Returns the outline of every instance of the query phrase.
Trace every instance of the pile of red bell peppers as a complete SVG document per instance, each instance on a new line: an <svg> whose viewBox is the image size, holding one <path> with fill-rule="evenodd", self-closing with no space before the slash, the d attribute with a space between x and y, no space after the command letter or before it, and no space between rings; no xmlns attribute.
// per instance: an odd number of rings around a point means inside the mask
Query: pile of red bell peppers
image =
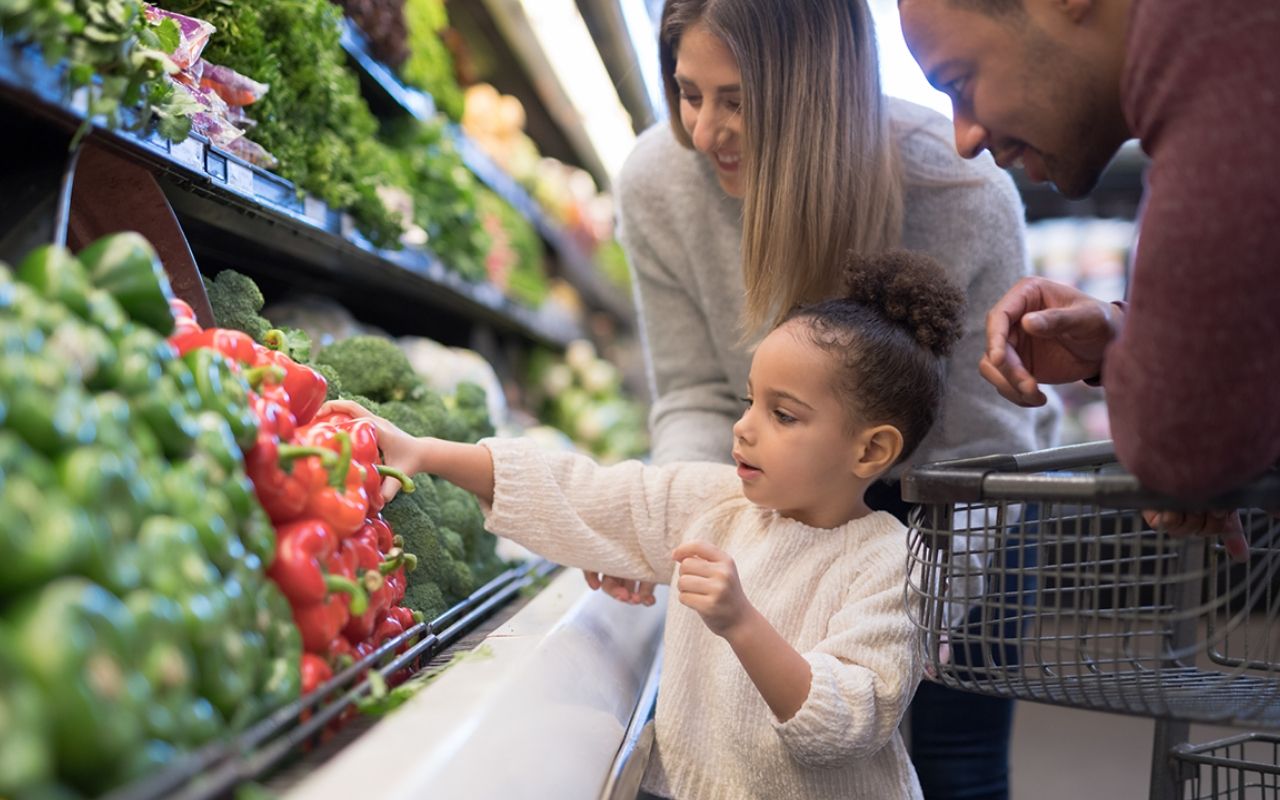
<svg viewBox="0 0 1280 800"><path fill-rule="evenodd" d="M277 530L276 553L268 573L288 599L303 642L302 673L303 693L311 692L338 670L370 653L422 619L400 604L406 588L405 572L416 567L416 557L406 552L382 516L381 484L386 475L402 482L402 491L413 491L412 481L403 473L382 464L373 422L338 413L318 414L326 396L327 382L317 371L296 362L283 349L284 337L274 330L265 337L268 347L233 329L201 329L186 303L173 303L177 326L169 341L183 354L204 347L220 352L251 383L250 403L258 422L258 438L245 455L246 469L258 498Z"/></svg>

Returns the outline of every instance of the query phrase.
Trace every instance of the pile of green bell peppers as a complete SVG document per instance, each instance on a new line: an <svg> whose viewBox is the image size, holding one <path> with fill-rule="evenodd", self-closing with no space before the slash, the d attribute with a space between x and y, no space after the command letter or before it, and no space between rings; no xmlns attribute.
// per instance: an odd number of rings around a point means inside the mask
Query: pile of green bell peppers
<svg viewBox="0 0 1280 800"><path fill-rule="evenodd" d="M151 246L136 233L107 236L74 256L62 247L41 247L13 269L0 264L0 798L93 796L158 770L182 753L242 729L299 695L301 645L288 604L265 573L275 552L275 533L245 473L242 451L258 434L245 380L219 354L199 349L180 359L165 337L173 330L169 284Z"/></svg>

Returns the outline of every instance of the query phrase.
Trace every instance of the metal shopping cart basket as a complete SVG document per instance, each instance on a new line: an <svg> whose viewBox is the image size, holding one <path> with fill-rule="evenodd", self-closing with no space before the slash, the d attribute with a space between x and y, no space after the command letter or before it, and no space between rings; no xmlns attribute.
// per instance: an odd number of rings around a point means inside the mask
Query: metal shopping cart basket
<svg viewBox="0 0 1280 800"><path fill-rule="evenodd" d="M1280 509L1280 473L1273 472L1212 502L1212 508L1239 508L1249 547L1247 563L1232 562L1217 538L1176 538L1148 527L1141 510L1185 508L1177 500L1147 491L1116 463L1110 441L1029 453L936 463L915 468L903 478L903 500L913 503L906 605L923 641L928 678L945 685L983 694L1158 718L1152 770L1152 798L1181 796L1181 787L1207 769L1202 751L1173 749L1186 741L1189 721L1280 728L1280 549L1275 546L1280 521L1262 509ZM1225 749L1210 768L1231 761Z"/></svg>

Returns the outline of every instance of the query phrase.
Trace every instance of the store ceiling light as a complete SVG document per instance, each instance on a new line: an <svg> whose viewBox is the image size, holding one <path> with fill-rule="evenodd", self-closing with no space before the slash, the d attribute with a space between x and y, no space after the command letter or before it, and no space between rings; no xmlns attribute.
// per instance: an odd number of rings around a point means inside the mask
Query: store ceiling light
<svg viewBox="0 0 1280 800"><path fill-rule="evenodd" d="M573 107L597 157L610 178L616 177L636 141L629 116L622 104L574 0L521 0L520 5L551 69Z"/></svg>

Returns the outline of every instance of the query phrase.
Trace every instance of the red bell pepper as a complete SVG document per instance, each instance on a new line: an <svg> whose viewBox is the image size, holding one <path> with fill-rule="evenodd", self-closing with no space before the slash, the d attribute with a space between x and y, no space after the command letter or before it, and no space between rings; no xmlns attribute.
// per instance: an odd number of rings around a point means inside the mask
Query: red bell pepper
<svg viewBox="0 0 1280 800"><path fill-rule="evenodd" d="M380 647L387 641L401 635L405 630L399 621L395 616L388 615L382 618L375 629L373 636L373 643L376 647Z"/></svg>
<svg viewBox="0 0 1280 800"><path fill-rule="evenodd" d="M277 365L285 371L284 384L292 403L290 408L299 424L305 424L311 421L325 400L327 389L327 381L320 373L309 367L296 363L285 353L271 347L257 346L255 353L256 363ZM282 337L282 333L272 330L265 337L270 344L274 335Z"/></svg>
<svg viewBox="0 0 1280 800"><path fill-rule="evenodd" d="M336 447L338 455L336 463L327 470L327 482L321 483L324 466L312 463L299 464L296 471L306 471L307 475L302 479L313 487L307 498L304 512L307 516L321 519L330 524L339 537L344 538L354 533L363 525L368 509L368 498L364 488L365 469L351 460L351 441L347 432L314 425L299 430L299 439L312 446L332 449Z"/></svg>
<svg viewBox="0 0 1280 800"><path fill-rule="evenodd" d="M304 649L319 654L327 653L331 643L338 637L352 613L359 614L367 609L368 598L363 588L354 578L354 559L340 550L324 560L327 570L326 583L337 577L343 578L346 586L338 593L330 594L322 602L294 607L294 618L301 633Z"/></svg>
<svg viewBox="0 0 1280 800"><path fill-rule="evenodd" d="M357 660L356 651L348 640L338 635L330 642L326 656L330 665L340 671L347 668Z"/></svg>
<svg viewBox="0 0 1280 800"><path fill-rule="evenodd" d="M172 344L178 337L201 332L202 328L196 319L195 313L189 304L178 298L174 297L169 299L168 303L175 322L175 328L168 338Z"/></svg>
<svg viewBox="0 0 1280 800"><path fill-rule="evenodd" d="M277 556L267 573L294 605L307 605L320 602L333 590L349 588L341 576L326 576L322 566L337 548L338 539L327 525L317 520L303 520L280 526L277 531Z"/></svg>
<svg viewBox="0 0 1280 800"><path fill-rule="evenodd" d="M314 489L310 482L316 471L323 472L325 463L334 463L333 453L324 448L280 444L278 439L268 432L260 432L256 443L245 456L246 472L254 484L255 493L274 524L283 524L301 516ZM281 466L296 459L303 459L294 465L291 472L286 472Z"/></svg>
<svg viewBox="0 0 1280 800"><path fill-rule="evenodd" d="M409 630L415 625L424 622L424 615L419 611L412 610L406 607L400 606L390 608L389 613L397 618L405 630Z"/></svg>
<svg viewBox="0 0 1280 800"><path fill-rule="evenodd" d="M170 341L178 350L180 355L184 355L191 350L201 347L213 348L227 356L233 363L254 365L256 361L255 343L249 335L233 329L208 328L202 331L190 332L184 335L171 337Z"/></svg>
<svg viewBox="0 0 1280 800"><path fill-rule="evenodd" d="M372 635L377 622L391 605L394 588L383 576L383 555L378 551L376 534L371 526L366 523L355 535L343 541L342 546L351 548L356 554L359 566L361 583L369 594L369 606L362 614L352 614L342 634L353 643L363 642Z"/></svg>
<svg viewBox="0 0 1280 800"><path fill-rule="evenodd" d="M260 385L259 389L250 399L251 407L259 421L260 428L276 434L282 441L291 441L296 433L296 421L290 410L290 399L282 383Z"/></svg>
<svg viewBox="0 0 1280 800"><path fill-rule="evenodd" d="M352 459L366 469L365 490L369 505L369 515L376 515L385 505L381 491L384 477L393 477L401 483L401 491L411 494L414 490L413 480L401 470L383 465L377 439L377 430L375 424L367 418L354 418L343 412L331 411L313 420L315 424L328 426L348 433L352 441Z"/></svg>
<svg viewBox="0 0 1280 800"><path fill-rule="evenodd" d="M302 693L308 695L333 677L333 673L328 663L321 657L305 651L301 658L301 671Z"/></svg>

